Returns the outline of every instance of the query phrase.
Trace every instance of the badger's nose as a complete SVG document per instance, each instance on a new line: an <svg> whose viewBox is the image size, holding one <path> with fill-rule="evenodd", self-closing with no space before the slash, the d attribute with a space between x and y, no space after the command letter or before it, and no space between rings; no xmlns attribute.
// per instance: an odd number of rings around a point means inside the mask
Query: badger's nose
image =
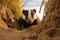
<svg viewBox="0 0 60 40"><path fill-rule="evenodd" d="M28 22L31 23L31 21Z"/></svg>
<svg viewBox="0 0 60 40"><path fill-rule="evenodd" d="M31 19L29 22L30 24L34 22L32 21Z"/></svg>
<svg viewBox="0 0 60 40"><path fill-rule="evenodd" d="M27 21L29 24L33 22L31 19L28 19Z"/></svg>

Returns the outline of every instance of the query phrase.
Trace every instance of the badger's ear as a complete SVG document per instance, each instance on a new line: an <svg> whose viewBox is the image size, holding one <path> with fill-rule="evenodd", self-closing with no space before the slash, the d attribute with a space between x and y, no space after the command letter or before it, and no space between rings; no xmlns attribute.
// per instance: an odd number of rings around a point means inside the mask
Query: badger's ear
<svg viewBox="0 0 60 40"><path fill-rule="evenodd" d="M34 9L33 10L36 14L36 9Z"/></svg>

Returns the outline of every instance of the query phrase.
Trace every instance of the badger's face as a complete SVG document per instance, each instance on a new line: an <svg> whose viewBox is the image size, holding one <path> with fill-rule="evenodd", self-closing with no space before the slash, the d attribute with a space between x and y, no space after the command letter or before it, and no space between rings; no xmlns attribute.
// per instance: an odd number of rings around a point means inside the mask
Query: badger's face
<svg viewBox="0 0 60 40"><path fill-rule="evenodd" d="M37 19L36 10L34 9L32 10L23 10L23 14L22 18L28 23L30 23L30 24L34 22L35 19Z"/></svg>

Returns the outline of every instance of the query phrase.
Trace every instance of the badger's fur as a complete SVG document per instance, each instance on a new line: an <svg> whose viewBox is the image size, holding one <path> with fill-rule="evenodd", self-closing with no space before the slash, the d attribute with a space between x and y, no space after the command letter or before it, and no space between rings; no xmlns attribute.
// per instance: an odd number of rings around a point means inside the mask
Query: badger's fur
<svg viewBox="0 0 60 40"><path fill-rule="evenodd" d="M39 20L36 14L36 10L35 9L32 9L28 10L22 10L23 15L22 16L18 21L18 24L22 25L21 26L21 28L27 28L33 25L34 25L38 24L38 20Z"/></svg>

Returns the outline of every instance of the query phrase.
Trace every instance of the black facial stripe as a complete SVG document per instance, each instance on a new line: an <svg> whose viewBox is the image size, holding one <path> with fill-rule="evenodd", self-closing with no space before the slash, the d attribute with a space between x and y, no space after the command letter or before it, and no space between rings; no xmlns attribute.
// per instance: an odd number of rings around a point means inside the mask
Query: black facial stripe
<svg viewBox="0 0 60 40"><path fill-rule="evenodd" d="M26 20L28 17L28 10L23 10L23 15L24 13Z"/></svg>
<svg viewBox="0 0 60 40"><path fill-rule="evenodd" d="M36 14L36 9L34 9L33 10Z"/></svg>
<svg viewBox="0 0 60 40"><path fill-rule="evenodd" d="M34 14L33 10L31 10L31 16L34 17L34 16L35 12Z"/></svg>

